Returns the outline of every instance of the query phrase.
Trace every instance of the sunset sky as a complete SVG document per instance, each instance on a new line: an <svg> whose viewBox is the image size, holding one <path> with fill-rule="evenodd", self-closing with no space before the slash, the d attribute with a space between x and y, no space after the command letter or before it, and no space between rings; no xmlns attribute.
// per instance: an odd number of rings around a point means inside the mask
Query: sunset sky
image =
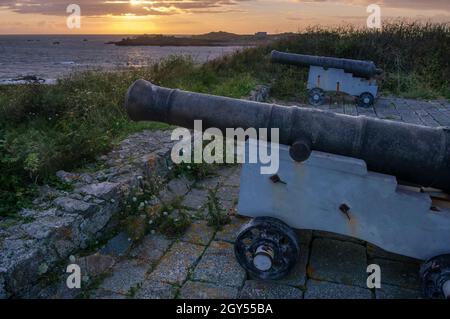
<svg viewBox="0 0 450 319"><path fill-rule="evenodd" d="M298 31L308 25L364 24L367 17L366 6L373 3L378 4L382 7L382 19L402 17L410 19L417 19L444 22L450 21L450 0L280 0L130 0L77 0L63 1L22 0L16 1L0 0L0 34L132 34L153 33L176 34L196 34L219 30L238 33L253 33L257 31L265 31L272 33L291 31ZM81 8L82 19L80 29L68 29L66 25L67 14L66 9L70 3L78 4Z"/></svg>

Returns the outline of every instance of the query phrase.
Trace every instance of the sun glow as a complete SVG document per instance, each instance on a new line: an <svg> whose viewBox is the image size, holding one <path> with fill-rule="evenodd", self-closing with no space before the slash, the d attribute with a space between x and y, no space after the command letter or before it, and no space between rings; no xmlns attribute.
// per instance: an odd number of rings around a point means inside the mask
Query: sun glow
<svg viewBox="0 0 450 319"><path fill-rule="evenodd" d="M149 4L151 5L155 3L155 1L139 0L129 0L129 2L132 6L143 5L149 5Z"/></svg>
<svg viewBox="0 0 450 319"><path fill-rule="evenodd" d="M324 25L333 25L346 24L365 25L367 16L366 7L354 4L369 0L342 0L328 1L326 8L317 0L266 0L258 1L222 0L77 0L82 6L82 29L68 30L66 22L68 15L60 7L59 1L41 0L24 0L17 2L0 0L0 34L93 34L130 33L137 34L148 33L185 34L198 34L220 30L238 33L251 33L262 31L273 33L302 30L308 26L319 24ZM433 21L446 22L450 21L450 9L440 9L439 3L446 2L443 0L414 0L418 8L391 7L386 4L383 8L383 18L408 17L412 19L433 19ZM418 10L423 7L430 2L429 10ZM391 0L382 2L404 2ZM45 7L36 3L46 3ZM436 3L433 8L430 3Z"/></svg>

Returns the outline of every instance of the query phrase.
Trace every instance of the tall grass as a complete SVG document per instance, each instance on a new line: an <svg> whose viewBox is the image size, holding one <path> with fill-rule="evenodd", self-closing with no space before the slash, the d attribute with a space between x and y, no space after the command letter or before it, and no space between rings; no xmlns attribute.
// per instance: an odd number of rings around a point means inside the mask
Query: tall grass
<svg viewBox="0 0 450 319"><path fill-rule="evenodd" d="M397 21L390 24L386 24L381 31L371 29L348 26L331 28L311 27L302 33L296 34L265 47L254 48L223 59L209 63L217 72L241 72L250 71L255 78L273 83L274 87L273 93L279 97L292 97L293 92L299 92L297 97L302 98L308 69L303 68L274 65L269 64L268 55L272 49L296 53L337 57L366 60L372 60L381 68L385 70L385 77L381 84L382 92L386 94L394 94L399 96L428 98L439 97L450 98L450 23L437 24L427 23Z"/></svg>
<svg viewBox="0 0 450 319"><path fill-rule="evenodd" d="M150 67L113 72L87 72L75 74L53 86L29 85L0 86L0 216L13 216L18 209L26 205L34 193L35 186L49 179L57 170L75 168L94 160L99 155L109 150L114 143L126 135L144 128L167 128L162 123L133 123L128 120L123 109L123 100L127 89L134 80L143 78L164 86L239 98L246 95L257 83L271 83L273 88L272 93L276 98L303 100L307 69L270 64L269 54L272 49L298 53L372 60L387 72L381 84L382 93L421 98L444 97L450 98L450 24L427 24L398 22L384 26L383 31L373 31L351 27L328 29L316 27L264 47L250 48L199 66L188 58L174 56Z"/></svg>

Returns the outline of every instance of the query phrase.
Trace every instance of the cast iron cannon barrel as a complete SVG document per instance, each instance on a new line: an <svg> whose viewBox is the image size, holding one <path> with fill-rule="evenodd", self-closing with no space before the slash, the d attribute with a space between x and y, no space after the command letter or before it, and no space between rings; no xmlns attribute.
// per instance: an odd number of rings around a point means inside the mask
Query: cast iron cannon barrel
<svg viewBox="0 0 450 319"><path fill-rule="evenodd" d="M301 140L307 139L314 150L362 159L366 162L368 169L372 171L396 176L400 180L426 187L433 187L450 192L450 129L428 127L366 117L362 116L356 117L314 109L263 103L190 92L160 87L143 80L137 80L128 90L125 103L126 111L131 119L137 121L158 121L193 129L194 120L203 120L203 130L213 126L225 132L226 128L279 128L279 144L292 145Z"/></svg>
<svg viewBox="0 0 450 319"><path fill-rule="evenodd" d="M271 54L271 61L274 62L284 64L300 66L317 66L325 68L330 68L343 69L344 71L352 73L357 76L369 78L382 73L381 69L377 68L373 61L368 61L345 59L330 57L314 56L281 52L273 50Z"/></svg>

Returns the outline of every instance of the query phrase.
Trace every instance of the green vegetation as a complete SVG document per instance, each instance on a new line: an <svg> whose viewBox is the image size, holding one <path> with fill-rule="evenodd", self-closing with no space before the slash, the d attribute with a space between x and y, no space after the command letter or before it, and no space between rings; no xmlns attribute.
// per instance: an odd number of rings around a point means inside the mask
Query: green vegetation
<svg viewBox="0 0 450 319"><path fill-rule="evenodd" d="M185 233L185 232L192 223L191 217L189 215L183 208L179 207L179 203L174 203L170 205L165 205L155 214L150 218L150 232L159 233L164 235L170 238L177 238Z"/></svg>
<svg viewBox="0 0 450 319"><path fill-rule="evenodd" d="M208 208L208 225L212 227L217 231L222 229L226 225L230 222L230 217L225 210L220 207L219 199L217 196L217 190L209 190L208 195L207 210Z"/></svg>
<svg viewBox="0 0 450 319"><path fill-rule="evenodd" d="M191 219L182 206L180 198L175 198L169 202L163 203L156 199L156 195L162 190L161 186L164 180L161 176L155 175L146 179L142 178L138 186L129 193L126 201L122 205L121 228L123 228L134 242L139 242L147 233L160 233L172 238L176 238L185 232L191 223Z"/></svg>
<svg viewBox="0 0 450 319"><path fill-rule="evenodd" d="M272 84L272 96L279 99L290 99L306 102L305 85L307 78L308 68L304 68L274 65L269 62L269 54L272 49L296 53L357 59L374 61L377 66L385 70L385 77L381 83L382 94L392 94L398 96L417 98L433 98L444 97L450 99L450 24L426 24L398 22L385 25L382 31L355 28L350 26L331 29L326 29L318 27L309 29L305 32L285 38L266 47L259 47L246 50L233 56L210 62L210 67L220 74L245 74L259 82Z"/></svg>
<svg viewBox="0 0 450 319"><path fill-rule="evenodd" d="M179 163L181 164L174 165L171 172L172 177L184 176L191 180L201 180L205 178L213 175L214 170L213 166L205 163Z"/></svg>
<svg viewBox="0 0 450 319"><path fill-rule="evenodd" d="M266 46L247 49L229 56L198 66L189 58L171 57L157 64L147 68L113 72L88 72L73 75L53 86L31 85L0 86L0 216L13 216L18 208L27 206L38 185L50 179L60 169L75 169L95 160L97 156L108 151L114 143L130 133L144 129L167 128L166 125L155 123L133 123L128 120L122 106L126 90L135 79L143 78L164 86L233 97L246 96L255 85L261 83L270 83L273 89L271 94L278 99L293 99L304 102L307 68L288 67L270 64L268 55L272 49L300 53L372 60L387 73L381 84L383 93L409 97L433 98L438 97L450 98L450 26L446 24L424 24L399 22L385 26L382 32L356 29L351 27L328 29L314 28ZM199 175L206 173L200 168Z"/></svg>

